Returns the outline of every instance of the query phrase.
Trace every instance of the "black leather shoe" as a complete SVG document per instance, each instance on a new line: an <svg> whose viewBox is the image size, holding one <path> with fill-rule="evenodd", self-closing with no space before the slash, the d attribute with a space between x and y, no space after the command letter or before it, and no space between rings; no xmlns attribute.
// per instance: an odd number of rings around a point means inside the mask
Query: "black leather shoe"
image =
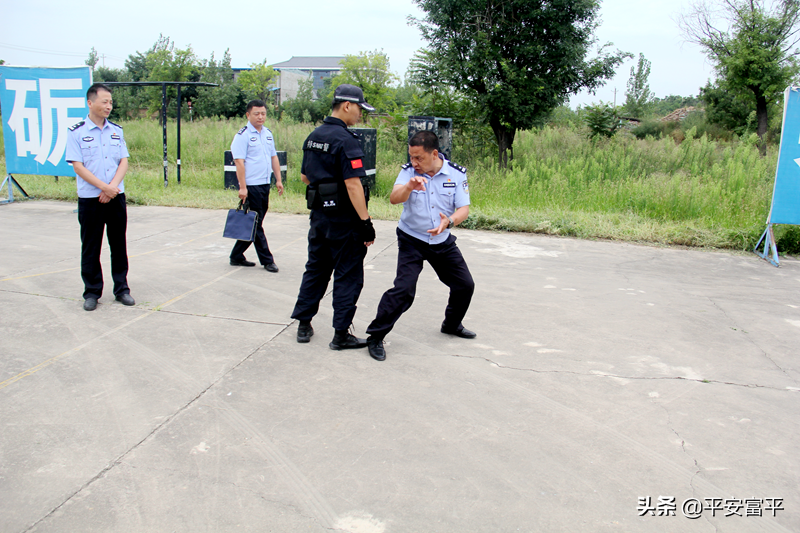
<svg viewBox="0 0 800 533"><path fill-rule="evenodd" d="M385 350L383 346L383 340L370 337L367 340L367 345L370 356L374 359L378 361L384 361L386 357Z"/></svg>
<svg viewBox="0 0 800 533"><path fill-rule="evenodd" d="M348 333L340 334L341 333L336 333L333 339L329 344L329 348L333 350L355 349L367 347L367 341L356 337Z"/></svg>
<svg viewBox="0 0 800 533"><path fill-rule="evenodd" d="M254 262L248 261L244 259L238 261L231 259L230 261L230 265L234 266L253 267L256 265Z"/></svg>
<svg viewBox="0 0 800 533"><path fill-rule="evenodd" d="M274 262L263 266L269 272L275 273L279 272L279 268Z"/></svg>
<svg viewBox="0 0 800 533"><path fill-rule="evenodd" d="M470 339L476 338L477 334L463 327L463 325L459 325L459 327L455 330L446 330L443 326L440 331L443 333L456 336L461 338Z"/></svg>
<svg viewBox="0 0 800 533"><path fill-rule="evenodd" d="M125 293L120 295L116 297L116 300L123 304L127 306L131 306L135 305L135 300L131 297L129 293Z"/></svg>
<svg viewBox="0 0 800 533"><path fill-rule="evenodd" d="M306 343L310 342L310 337L314 335L314 331L310 323L305 323L301 322L298 327L297 334L297 343Z"/></svg>
<svg viewBox="0 0 800 533"><path fill-rule="evenodd" d="M92 311L96 309L98 302L97 298L90 297L86 298L84 302L83 307L85 311Z"/></svg>

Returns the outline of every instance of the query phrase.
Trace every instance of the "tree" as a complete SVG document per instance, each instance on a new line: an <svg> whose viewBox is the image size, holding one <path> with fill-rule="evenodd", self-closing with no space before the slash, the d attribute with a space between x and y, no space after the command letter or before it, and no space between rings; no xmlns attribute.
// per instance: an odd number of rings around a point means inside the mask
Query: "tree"
<svg viewBox="0 0 800 533"><path fill-rule="evenodd" d="M358 55L347 55L341 62L342 69L333 79L331 83L331 91L340 84L345 83L357 86L363 90L366 101L378 110L386 111L392 100L392 85L399 81L396 75L391 72L389 58L384 52L376 50L372 52L362 52ZM328 98L326 94L326 100L331 100L332 96Z"/></svg>
<svg viewBox="0 0 800 533"><path fill-rule="evenodd" d="M616 110L612 105L601 102L602 103L587 106L584 111L584 120L590 130L590 137L594 138L599 136L610 137L622 126L622 122L617 115Z"/></svg>
<svg viewBox="0 0 800 533"><path fill-rule="evenodd" d="M709 81L705 87L701 87L699 96L705 105L706 115L706 121L711 124L715 124L740 136L753 131L754 120L750 120L752 114L755 119L754 100L752 93L731 91L716 83Z"/></svg>
<svg viewBox="0 0 800 533"><path fill-rule="evenodd" d="M99 56L95 48L92 47L88 57L85 61L85 64L90 67L93 72L99 60Z"/></svg>
<svg viewBox="0 0 800 533"><path fill-rule="evenodd" d="M414 0L426 14L425 19L411 19L420 29L436 59L439 72L450 85L465 93L482 112L497 139L500 168L507 168L509 159L513 159L512 145L517 130L530 128L545 121L552 110L566 101L569 95L586 88L592 93L614 75L614 70L629 54L618 51L612 53L606 52L607 45L600 48L597 57L588 60L589 49L596 43L594 32L598 24L599 0Z"/></svg>
<svg viewBox="0 0 800 533"><path fill-rule="evenodd" d="M169 38L162 35L151 50L147 54L145 63L148 74L148 81L188 81L197 66L197 59L191 47L184 49L176 49L174 43ZM160 87L149 87L146 91L148 97L149 111L154 112L162 107L162 91ZM177 95L176 87L167 87L167 106L169 107L173 100Z"/></svg>
<svg viewBox="0 0 800 533"><path fill-rule="evenodd" d="M259 99L266 102L268 101L269 89L274 85L273 80L277 77L278 73L272 67L267 65L267 61L265 58L262 63L256 63L250 64L251 70L241 72L237 81L248 100Z"/></svg>
<svg viewBox="0 0 800 533"><path fill-rule="evenodd" d="M645 59L644 55L640 53L638 62L636 67L631 67L630 77L627 83L626 96L626 100L624 106L624 112L628 115L634 117L643 117L653 99L653 94L650 90L648 82L648 78L650 73L651 62Z"/></svg>
<svg viewBox="0 0 800 533"><path fill-rule="evenodd" d="M240 117L245 114L246 104L246 97L240 85L234 81L234 75L231 64L230 50L226 50L221 61L217 62L213 53L208 61L203 61L196 81L218 84L218 87L200 87L195 90L193 87L187 87L186 94L187 99L193 100L194 109L198 116Z"/></svg>
<svg viewBox="0 0 800 533"><path fill-rule="evenodd" d="M441 76L437 66L440 62L432 50L424 48L416 51L411 60L406 74L407 80L419 86L422 92L423 96L431 96L434 105L441 94L453 91L447 83Z"/></svg>
<svg viewBox="0 0 800 533"><path fill-rule="evenodd" d="M296 97L287 101L281 105L282 114L298 122L315 123L325 118L328 109L330 105L330 100L324 99L320 99L314 100L313 78L310 78L300 81Z"/></svg>
<svg viewBox="0 0 800 533"><path fill-rule="evenodd" d="M720 87L736 93L750 93L754 101L757 121L756 131L761 139L761 151L765 153L764 137L769 123L769 109L780 97L784 90L798 74L797 50L792 50L800 39L797 31L800 20L800 2L796 0L696 0L689 12L680 16L679 25L686 39L703 47L717 74Z"/></svg>

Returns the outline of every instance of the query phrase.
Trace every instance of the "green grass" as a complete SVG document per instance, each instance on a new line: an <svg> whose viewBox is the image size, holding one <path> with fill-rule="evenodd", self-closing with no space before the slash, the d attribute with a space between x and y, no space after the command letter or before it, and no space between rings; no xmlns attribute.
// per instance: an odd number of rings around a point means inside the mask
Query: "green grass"
<svg viewBox="0 0 800 533"><path fill-rule="evenodd" d="M581 129L547 127L537 131L519 132L515 141L513 168L505 173L496 167L496 154L459 153L457 136L455 161L469 168L471 213L465 227L642 242L750 250L763 231L770 204L778 150L772 148L767 157L760 157L757 148L748 142L718 142L690 136L679 145L672 140L638 140L630 135L619 135L607 140L591 141ZM177 185L175 171L176 128L173 121L168 128L169 187L163 185L161 126L148 119L123 123L131 159L126 184L127 199L134 204L226 209L237 204L236 192L223 190L223 153L245 120L203 120L182 124L182 183ZM373 218L396 220L402 208L388 203L388 195L400 166L407 159L403 131L397 124L379 123L377 186L369 206ZM273 131L278 149L287 151L288 167L287 194L270 202L272 212L307 213L299 171L302 158L302 142L313 129L313 125L271 121L266 125ZM72 201L76 199L74 178L55 179L43 176L17 176L23 187L36 197ZM798 240L798 233L779 228L777 239Z"/></svg>

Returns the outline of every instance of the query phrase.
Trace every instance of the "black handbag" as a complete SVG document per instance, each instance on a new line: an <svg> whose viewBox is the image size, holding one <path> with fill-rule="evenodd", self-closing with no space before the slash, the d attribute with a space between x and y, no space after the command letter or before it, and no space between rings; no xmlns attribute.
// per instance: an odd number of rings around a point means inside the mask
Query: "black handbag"
<svg viewBox="0 0 800 533"><path fill-rule="evenodd" d="M230 209L228 212L224 230L223 237L239 240L252 242L254 240L257 226L258 214L254 211L249 211L249 201L244 201L240 200L239 205L236 209Z"/></svg>

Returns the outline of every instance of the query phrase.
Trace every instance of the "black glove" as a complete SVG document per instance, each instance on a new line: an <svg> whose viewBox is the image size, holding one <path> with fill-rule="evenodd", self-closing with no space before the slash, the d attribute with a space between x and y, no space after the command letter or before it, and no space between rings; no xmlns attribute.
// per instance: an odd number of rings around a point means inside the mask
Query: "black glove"
<svg viewBox="0 0 800 533"><path fill-rule="evenodd" d="M375 231L370 217L368 219L360 221L358 228L358 232L363 242L373 242L376 237Z"/></svg>

